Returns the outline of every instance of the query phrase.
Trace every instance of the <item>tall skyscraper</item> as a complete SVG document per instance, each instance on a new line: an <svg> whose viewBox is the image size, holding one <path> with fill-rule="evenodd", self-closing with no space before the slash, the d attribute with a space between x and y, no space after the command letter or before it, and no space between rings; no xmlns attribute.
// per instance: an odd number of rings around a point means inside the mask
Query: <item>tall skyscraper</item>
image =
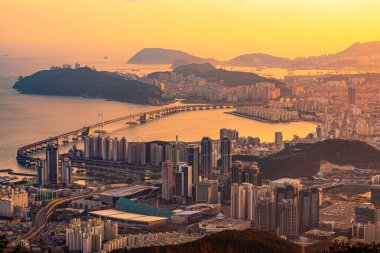
<svg viewBox="0 0 380 253"><path fill-rule="evenodd" d="M243 181L246 182L250 183L256 186L262 186L262 173L260 168L256 162L252 162L245 171L243 178Z"/></svg>
<svg viewBox="0 0 380 253"><path fill-rule="evenodd" d="M222 137L221 142L221 154L222 168L221 172L224 174L230 173L232 165L232 145L231 141L229 137Z"/></svg>
<svg viewBox="0 0 380 253"><path fill-rule="evenodd" d="M282 201L278 202L277 205L277 214L278 212L277 221L277 226L278 234L284 236L293 238L297 238L299 235L299 212L297 198L293 198L295 199L282 199Z"/></svg>
<svg viewBox="0 0 380 253"><path fill-rule="evenodd" d="M174 148L172 144L169 143L164 146L164 156L165 160L173 161L174 159Z"/></svg>
<svg viewBox="0 0 380 253"><path fill-rule="evenodd" d="M156 145L154 148L154 165L155 167L159 167L163 161L164 155L164 151L162 146L160 145Z"/></svg>
<svg viewBox="0 0 380 253"><path fill-rule="evenodd" d="M102 153L103 160L108 161L112 160L113 156L113 145L112 140L108 135L105 139L104 137L103 146L103 155Z"/></svg>
<svg viewBox="0 0 380 253"><path fill-rule="evenodd" d="M71 162L68 158L64 158L62 162L61 160L60 172L61 170L61 184L65 185L66 186L71 186L72 180L72 171Z"/></svg>
<svg viewBox="0 0 380 253"><path fill-rule="evenodd" d="M240 184L234 183L231 188L231 217L236 219L251 220L252 220L252 198L249 197L252 193L254 185L247 183Z"/></svg>
<svg viewBox="0 0 380 253"><path fill-rule="evenodd" d="M154 166L155 162L155 147L159 146L158 145L157 143L150 143L149 148L149 153L148 157L150 161L150 164Z"/></svg>
<svg viewBox="0 0 380 253"><path fill-rule="evenodd" d="M300 210L300 227L301 231L304 231L309 230L315 227L318 227L319 223L319 204L320 192L317 186L313 186L315 187L308 187L301 189L299 193Z"/></svg>
<svg viewBox="0 0 380 253"><path fill-rule="evenodd" d="M236 183L239 184L243 182L242 175L242 174L244 170L244 163L241 161L235 161L232 166L231 181L232 184Z"/></svg>
<svg viewBox="0 0 380 253"><path fill-rule="evenodd" d="M174 191L174 166L172 161L164 161L162 164L162 199L168 201L172 200Z"/></svg>
<svg viewBox="0 0 380 253"><path fill-rule="evenodd" d="M37 181L39 185L39 186L43 187L49 185L49 176L48 171L46 167L46 161L41 159L38 159L37 164Z"/></svg>
<svg viewBox="0 0 380 253"><path fill-rule="evenodd" d="M186 160L188 165L192 167L192 181L193 185L194 185L199 182L199 147L194 145L190 146L189 145L186 149Z"/></svg>
<svg viewBox="0 0 380 253"><path fill-rule="evenodd" d="M269 232L274 232L276 228L276 222L275 216L276 210L276 206L272 196L271 197L272 193L271 192L268 196L260 197L258 199L256 208L256 212L254 221L254 225L255 229L261 230Z"/></svg>
<svg viewBox="0 0 380 253"><path fill-rule="evenodd" d="M50 142L47 146L46 151L46 168L48 172L48 184L51 185L55 185L59 184L59 156L58 147L55 145L51 143Z"/></svg>
<svg viewBox="0 0 380 253"><path fill-rule="evenodd" d="M222 137L227 137L232 141L237 141L239 137L239 134L237 130L233 129L234 130L230 129L229 129L224 128L220 129L220 139L224 138Z"/></svg>
<svg viewBox="0 0 380 253"><path fill-rule="evenodd" d="M255 229L262 230L270 232L275 232L276 226L276 205L273 198L273 193L269 187L265 186L256 186L250 183L244 183L240 184L234 183L231 188L231 216L232 218L248 220L252 221L253 225Z"/></svg>
<svg viewBox="0 0 380 253"><path fill-rule="evenodd" d="M298 185L290 184L288 182L284 182L283 185L276 185L275 188L276 217L276 228L278 235L281 235L289 237L297 237L299 234L299 221L298 194Z"/></svg>
<svg viewBox="0 0 380 253"><path fill-rule="evenodd" d="M201 166L200 170L201 176L202 178L210 176L212 167L212 152L213 150L212 145L213 147L211 138L207 137L204 137L201 141Z"/></svg>
<svg viewBox="0 0 380 253"><path fill-rule="evenodd" d="M95 138L95 156L94 158L98 160L102 160L103 158L103 136L99 134Z"/></svg>
<svg viewBox="0 0 380 253"><path fill-rule="evenodd" d="M118 161L120 160L119 156L120 152L119 150L120 148L119 141L117 137L115 137L112 142L113 147L113 151L112 160L114 161Z"/></svg>
<svg viewBox="0 0 380 253"><path fill-rule="evenodd" d="M275 144L277 145L281 145L283 141L283 137L282 132L275 132Z"/></svg>
<svg viewBox="0 0 380 253"><path fill-rule="evenodd" d="M175 174L175 190L176 196L187 197L192 197L192 185L193 187L192 180L192 167L190 166L185 163L180 163L177 170Z"/></svg>
<svg viewBox="0 0 380 253"><path fill-rule="evenodd" d="M139 144L140 152L140 165L145 166L146 164L146 145L145 143L141 143Z"/></svg>
<svg viewBox="0 0 380 253"><path fill-rule="evenodd" d="M380 185L372 185L371 188L371 203L373 203L376 208L380 208Z"/></svg>
<svg viewBox="0 0 380 253"><path fill-rule="evenodd" d="M87 136L86 136L84 140L84 155L85 159L89 159L92 158L93 152L93 143L91 137Z"/></svg>
<svg viewBox="0 0 380 253"><path fill-rule="evenodd" d="M231 182L240 184L243 183L250 183L257 186L261 186L262 184L262 174L260 169L257 163L255 162L250 163L246 162L239 161L235 161L232 166L231 177Z"/></svg>
<svg viewBox="0 0 380 253"><path fill-rule="evenodd" d="M127 156L128 164L141 165L146 165L146 147L145 143L135 142L130 142L128 143ZM122 142L122 140L118 141L121 142Z"/></svg>
<svg viewBox="0 0 380 253"><path fill-rule="evenodd" d="M122 137L119 142L119 160L122 161L127 161L128 145L128 143L125 137Z"/></svg>
<svg viewBox="0 0 380 253"><path fill-rule="evenodd" d="M354 105L356 101L356 92L355 87L354 87L350 85L347 89L348 95L348 104L350 105Z"/></svg>

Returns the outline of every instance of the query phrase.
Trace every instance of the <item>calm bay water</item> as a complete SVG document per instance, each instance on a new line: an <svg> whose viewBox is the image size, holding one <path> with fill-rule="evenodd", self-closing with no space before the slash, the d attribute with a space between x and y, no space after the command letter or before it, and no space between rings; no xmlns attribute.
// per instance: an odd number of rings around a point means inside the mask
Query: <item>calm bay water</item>
<svg viewBox="0 0 380 253"><path fill-rule="evenodd" d="M83 65L95 66L100 70L132 69L136 67L127 65L121 60L70 60L58 58L31 59L0 57L0 169L11 168L17 171L31 172L30 170L19 166L15 161L16 151L20 146L98 122L98 112L103 112L105 120L130 114L130 110L134 113L156 109L157 107L86 98L70 97L27 95L18 94L12 87L19 75L27 75L42 69L48 69L51 64L58 64L79 62ZM279 123L264 123L223 113L227 110L212 110L206 111L187 112L173 115L141 125L130 127L124 122L113 125L107 128L110 136L126 136L129 141L174 140L177 134L182 141L198 141L204 136L218 139L219 129L223 127L237 129L241 136L257 136L263 141L273 141L275 131L282 131L285 139L291 139L294 135L305 136L309 133L315 131L315 125L307 122ZM147 66L143 68L139 67L139 72L163 70L168 66Z"/></svg>

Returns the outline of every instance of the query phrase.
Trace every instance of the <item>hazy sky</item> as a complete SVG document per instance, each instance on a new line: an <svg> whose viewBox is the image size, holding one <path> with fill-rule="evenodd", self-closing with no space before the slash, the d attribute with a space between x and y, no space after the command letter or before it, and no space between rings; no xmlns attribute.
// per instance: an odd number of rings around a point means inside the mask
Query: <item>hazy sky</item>
<svg viewBox="0 0 380 253"><path fill-rule="evenodd" d="M0 0L0 54L42 56L82 56L100 57L105 56L127 58L143 47L159 47L183 50L193 54L205 57L214 57L222 60L231 58L239 54L260 52L289 57L315 55L340 51L355 42L362 42L380 40L380 0L375 0Z"/></svg>

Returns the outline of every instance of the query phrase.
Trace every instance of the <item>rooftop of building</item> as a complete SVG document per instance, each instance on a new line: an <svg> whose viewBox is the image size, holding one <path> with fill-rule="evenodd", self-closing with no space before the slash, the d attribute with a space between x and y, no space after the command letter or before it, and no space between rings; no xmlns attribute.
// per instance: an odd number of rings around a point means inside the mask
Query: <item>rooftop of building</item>
<svg viewBox="0 0 380 253"><path fill-rule="evenodd" d="M293 183L299 183L299 179L287 178L281 178L279 179L270 181L270 183L277 184Z"/></svg>
<svg viewBox="0 0 380 253"><path fill-rule="evenodd" d="M129 221L146 222L150 222L167 220L169 218L156 216L151 216L138 214L119 211L118 211L114 209L105 209L107 210L102 210L90 212L91 215L102 217L110 219L114 219L124 221Z"/></svg>
<svg viewBox="0 0 380 253"><path fill-rule="evenodd" d="M148 189L154 190L159 189L159 187L149 186L138 185L134 185L132 186L128 186L114 189L102 192L101 195L105 195L115 197L121 197L135 194Z"/></svg>
<svg viewBox="0 0 380 253"><path fill-rule="evenodd" d="M201 211L185 211L181 210L181 211L176 212L172 215L181 216L186 216L196 214L201 213Z"/></svg>
<svg viewBox="0 0 380 253"><path fill-rule="evenodd" d="M200 209L209 208L217 208L221 206L221 204L214 204L200 203L196 203L198 204L194 204L186 207L185 210L192 210L196 209L196 210Z"/></svg>
<svg viewBox="0 0 380 253"><path fill-rule="evenodd" d="M287 178L283 178L275 180L269 182L270 187L273 189L275 187L281 187L287 185L293 185L295 186L300 185L300 181L299 179Z"/></svg>
<svg viewBox="0 0 380 253"><path fill-rule="evenodd" d="M199 225L200 227L211 226L225 227L229 227L242 224L249 223L251 222L248 220L246 220L234 219L230 217L223 217L217 216L216 218L205 221L200 223Z"/></svg>
<svg viewBox="0 0 380 253"><path fill-rule="evenodd" d="M310 230L304 233L308 235L319 236L331 236L335 234L336 233L332 231L328 231L317 229L314 229Z"/></svg>

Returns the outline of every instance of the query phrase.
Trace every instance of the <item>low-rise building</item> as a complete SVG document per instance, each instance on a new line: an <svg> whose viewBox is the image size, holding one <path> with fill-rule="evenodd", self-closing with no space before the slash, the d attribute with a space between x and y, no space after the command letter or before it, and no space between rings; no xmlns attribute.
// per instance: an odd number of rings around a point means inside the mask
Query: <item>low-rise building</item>
<svg viewBox="0 0 380 253"><path fill-rule="evenodd" d="M203 216L203 214L199 211L186 211L180 210L176 212L170 217L172 223L179 224L183 224L185 225L190 224L201 221Z"/></svg>
<svg viewBox="0 0 380 253"><path fill-rule="evenodd" d="M207 234L221 232L227 230L243 230L248 229L252 227L251 221L247 220L234 219L225 217L223 214L218 214L216 218L199 223L199 230L204 233Z"/></svg>

